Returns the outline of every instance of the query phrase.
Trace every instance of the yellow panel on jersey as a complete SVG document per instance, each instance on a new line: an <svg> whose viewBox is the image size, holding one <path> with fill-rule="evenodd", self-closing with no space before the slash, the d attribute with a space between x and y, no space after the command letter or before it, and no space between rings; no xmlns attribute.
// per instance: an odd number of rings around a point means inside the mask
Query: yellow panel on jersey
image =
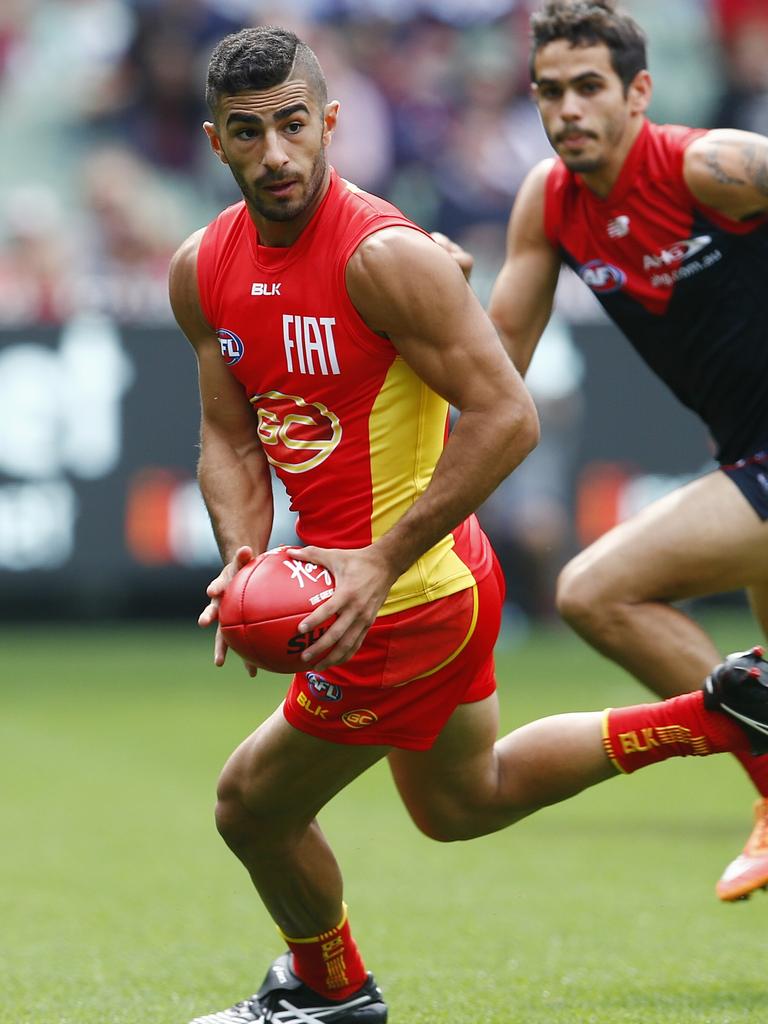
<svg viewBox="0 0 768 1024"><path fill-rule="evenodd" d="M372 490L371 540L375 541L394 525L426 489L443 449L448 406L446 401L426 386L399 355L391 365L370 414L369 432ZM473 574L454 549L454 536L450 533L423 555L394 585L379 614L386 615L455 593L476 583Z"/></svg>

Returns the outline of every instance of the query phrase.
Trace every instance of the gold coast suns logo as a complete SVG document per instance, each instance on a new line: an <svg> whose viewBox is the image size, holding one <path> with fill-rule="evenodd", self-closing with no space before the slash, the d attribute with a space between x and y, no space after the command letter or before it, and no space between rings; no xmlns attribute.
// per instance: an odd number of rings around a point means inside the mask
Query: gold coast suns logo
<svg viewBox="0 0 768 1024"><path fill-rule="evenodd" d="M372 725L378 721L378 716L372 711L368 709L355 709L346 711L342 716L342 720L345 725L352 729L360 729Z"/></svg>
<svg viewBox="0 0 768 1024"><path fill-rule="evenodd" d="M258 420L258 434L269 462L276 467L290 473L302 473L312 469L324 462L339 444L342 436L342 428L338 417L320 402L308 402L297 396L287 395L277 391L269 391L262 394L253 396L250 401L256 409Z"/></svg>

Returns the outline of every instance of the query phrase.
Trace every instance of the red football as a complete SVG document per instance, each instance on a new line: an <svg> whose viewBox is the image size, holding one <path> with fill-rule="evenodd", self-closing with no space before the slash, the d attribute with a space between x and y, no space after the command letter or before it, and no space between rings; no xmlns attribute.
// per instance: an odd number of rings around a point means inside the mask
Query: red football
<svg viewBox="0 0 768 1024"><path fill-rule="evenodd" d="M308 666L300 660L301 653L323 633L331 623L332 618L310 633L298 633L298 623L333 594L336 585L332 576L324 567L287 556L284 548L276 548L259 555L244 566L234 577L224 593L219 610L219 621L226 643L241 657L262 667L277 672L295 672L305 670Z"/></svg>

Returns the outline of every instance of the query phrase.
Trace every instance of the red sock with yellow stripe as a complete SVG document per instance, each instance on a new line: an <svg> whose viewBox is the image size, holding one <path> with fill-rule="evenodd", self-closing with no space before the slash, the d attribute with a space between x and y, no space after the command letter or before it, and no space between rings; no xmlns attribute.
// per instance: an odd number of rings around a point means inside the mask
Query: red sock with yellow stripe
<svg viewBox="0 0 768 1024"><path fill-rule="evenodd" d="M696 691L655 703L616 709L606 709L603 719L603 742L606 753L617 768L624 773L630 773L648 765L674 757L694 755L703 756L721 752L749 753L749 741L745 732L736 722L724 713L705 709L703 691Z"/></svg>
<svg viewBox="0 0 768 1024"><path fill-rule="evenodd" d="M336 927L314 937L306 938L292 938L281 933L293 955L293 971L311 989L324 997L335 1000L343 1000L358 990L366 981L367 973L356 943L351 934L346 904L343 904L343 918Z"/></svg>
<svg viewBox="0 0 768 1024"><path fill-rule="evenodd" d="M736 756L749 776L759 793L764 798L768 798L768 755L753 756L749 753L734 752Z"/></svg>

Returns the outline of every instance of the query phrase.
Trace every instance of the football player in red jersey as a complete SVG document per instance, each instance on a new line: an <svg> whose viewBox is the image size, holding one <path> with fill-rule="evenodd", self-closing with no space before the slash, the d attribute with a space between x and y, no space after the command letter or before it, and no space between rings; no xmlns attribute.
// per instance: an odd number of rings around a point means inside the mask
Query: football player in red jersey
<svg viewBox="0 0 768 1024"><path fill-rule="evenodd" d="M336 592L303 621L306 634L334 613L336 622L305 651L307 670L295 674L284 703L231 754L218 782L217 825L224 839L243 863L290 950L273 961L260 991L230 1008L196 1018L197 1024L330 1020L344 1024L384 1024L388 1008L351 935L338 864L315 819L322 806L368 767L386 756L401 797L418 827L444 842L488 834L616 774L677 756L768 748L768 665L757 648L715 668L701 689L660 704L555 717L535 722L497 740L498 710L492 661L503 592L498 565L472 511L525 456L538 437L532 400L455 262L393 206L345 182L325 161L339 106L328 100L316 57L292 32L256 27L223 39L210 60L207 91L213 120L205 126L214 151L232 169L244 198L182 244L170 267L170 294L175 315L197 354L202 414L199 479L226 567L210 586L201 625L216 623L221 594L237 569L267 543L273 517L269 465L281 476L299 513L300 555L332 571ZM218 631L213 659L222 665L227 649ZM458 422L448 434L449 404L459 409Z"/></svg>
<svg viewBox="0 0 768 1024"><path fill-rule="evenodd" d="M768 294L762 277L768 254L768 139L738 130L705 131L653 124L645 117L652 89L642 28L607 0L590 3L554 0L532 16L531 90L556 157L534 166L521 187L509 221L507 255L492 293L489 312L513 361L524 375L550 314L561 262L578 273L654 372L705 422L716 444L721 468L675 491L601 537L564 567L558 583L557 602L561 614L584 638L663 698L693 690L718 654L711 638L672 602L746 587L757 622L768 633ZM742 854L727 867L716 888L721 900L737 899L768 883L768 758L739 757L758 790L755 827ZM466 270L471 257L451 244L449 249Z"/></svg>

